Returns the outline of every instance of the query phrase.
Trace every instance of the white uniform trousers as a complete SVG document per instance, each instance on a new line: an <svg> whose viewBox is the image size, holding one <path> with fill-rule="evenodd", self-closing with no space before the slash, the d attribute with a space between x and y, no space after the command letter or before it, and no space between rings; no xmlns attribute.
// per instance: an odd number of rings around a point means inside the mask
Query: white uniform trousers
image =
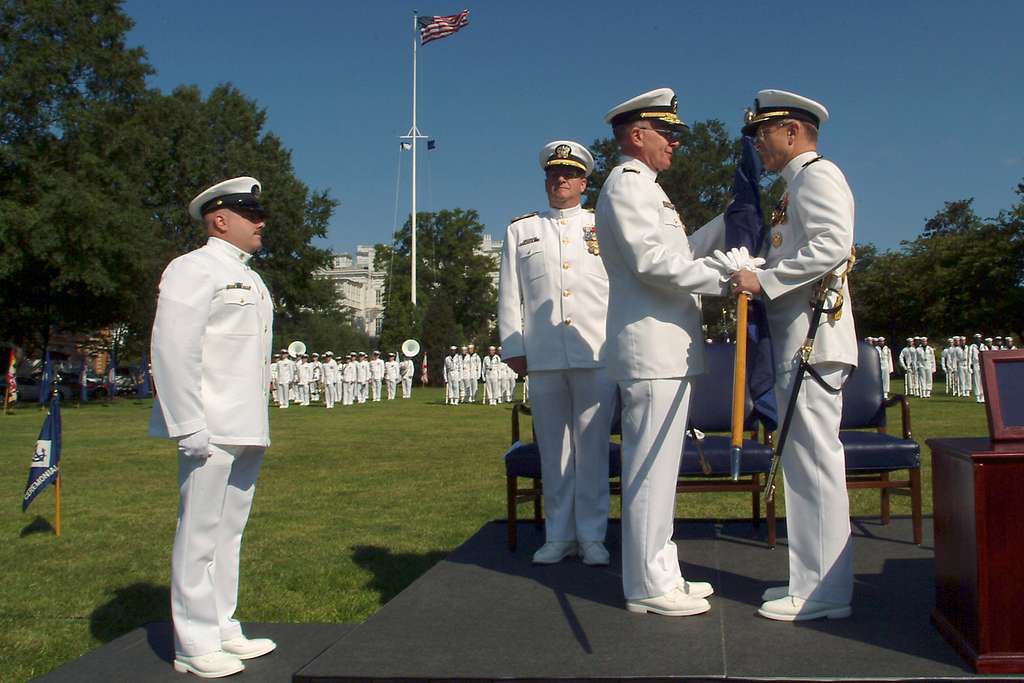
<svg viewBox="0 0 1024 683"><path fill-rule="evenodd" d="M803 381L781 460L785 479L785 500L789 558L789 594L796 597L839 604L849 604L852 598L853 578L851 537L844 451L838 436L842 411L842 394L831 394L809 375ZM813 366L831 387L841 386L850 373L850 365L829 362ZM778 376L775 388L776 401L780 407L779 424L783 422L796 372L787 372Z"/></svg>
<svg viewBox="0 0 1024 683"><path fill-rule="evenodd" d="M888 371L883 370L882 375L882 382L883 394L887 398L890 391L890 383L891 379Z"/></svg>
<svg viewBox="0 0 1024 683"><path fill-rule="evenodd" d="M342 385L342 398L343 405L352 405L354 400L357 384L354 382L343 382Z"/></svg>
<svg viewBox="0 0 1024 683"><path fill-rule="evenodd" d="M396 396L397 380L387 380L387 400L394 400Z"/></svg>
<svg viewBox="0 0 1024 683"><path fill-rule="evenodd" d="M474 387L476 383L476 379L474 378L464 377L462 381L463 395L463 402L474 402Z"/></svg>
<svg viewBox="0 0 1024 683"><path fill-rule="evenodd" d="M330 382L324 384L325 390L325 400L327 408L333 408L336 399L335 394L335 384Z"/></svg>
<svg viewBox="0 0 1024 683"><path fill-rule="evenodd" d="M546 542L580 541L605 541L609 508L608 455L610 428L616 410L616 384L608 378L605 368L539 371L532 372L534 390L532 412L537 443L540 451L544 501Z"/></svg>
<svg viewBox="0 0 1024 683"><path fill-rule="evenodd" d="M382 393L383 379L371 379L370 386L373 401L380 401L382 398Z"/></svg>
<svg viewBox="0 0 1024 683"><path fill-rule="evenodd" d="M198 656L221 649L221 641L242 636L241 624L233 618L237 603L240 551L242 534L249 516L257 479L265 448L258 446L221 446L210 444L210 457L204 460L179 454L179 483L180 499L177 529L172 550L171 602L176 652L188 656Z"/></svg>
<svg viewBox="0 0 1024 683"><path fill-rule="evenodd" d="M618 384L622 403L622 573L625 599L632 600L659 596L671 592L681 578L677 549L672 540L677 484L689 409L692 381L687 378L620 380ZM535 383L530 392L536 394L537 388Z"/></svg>
<svg viewBox="0 0 1024 683"><path fill-rule="evenodd" d="M973 392L977 403L984 403L984 393L982 384L981 369L980 363L971 363L971 373Z"/></svg>
<svg viewBox="0 0 1024 683"><path fill-rule="evenodd" d="M358 403L366 403L368 396L368 392L369 382L358 382L357 393L356 399Z"/></svg>
<svg viewBox="0 0 1024 683"><path fill-rule="evenodd" d="M287 384L278 383L277 388L277 400L279 407L287 408L289 404L289 385Z"/></svg>
<svg viewBox="0 0 1024 683"><path fill-rule="evenodd" d="M407 399L411 397L412 381L412 377L408 377L401 380L402 386L402 397Z"/></svg>
<svg viewBox="0 0 1024 683"><path fill-rule="evenodd" d="M917 384L920 397L930 397L930 392L929 382L930 378L930 372L927 366L922 364L917 367Z"/></svg>
<svg viewBox="0 0 1024 683"><path fill-rule="evenodd" d="M449 378L447 385L447 402L451 404L457 404L459 403L461 380L457 379Z"/></svg>
<svg viewBox="0 0 1024 683"><path fill-rule="evenodd" d="M499 385L498 372L492 371L486 374L485 379L486 399L490 405L496 405L499 400Z"/></svg>

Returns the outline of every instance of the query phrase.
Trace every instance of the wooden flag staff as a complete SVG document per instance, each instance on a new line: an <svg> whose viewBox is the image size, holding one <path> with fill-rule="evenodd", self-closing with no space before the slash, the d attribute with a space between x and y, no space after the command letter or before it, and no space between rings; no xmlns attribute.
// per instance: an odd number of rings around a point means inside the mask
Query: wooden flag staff
<svg viewBox="0 0 1024 683"><path fill-rule="evenodd" d="M737 296L736 323L736 344L733 381L731 435L730 472L733 481L738 481L740 476L743 441L746 388L747 328L749 293L743 292Z"/></svg>

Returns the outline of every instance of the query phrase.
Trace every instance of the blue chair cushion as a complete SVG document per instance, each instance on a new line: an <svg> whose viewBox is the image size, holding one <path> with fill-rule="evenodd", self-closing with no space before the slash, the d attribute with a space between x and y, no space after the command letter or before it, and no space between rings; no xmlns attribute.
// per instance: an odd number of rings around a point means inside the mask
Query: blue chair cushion
<svg viewBox="0 0 1024 683"><path fill-rule="evenodd" d="M866 471L888 471L915 468L920 468L920 445L915 441L876 432L852 431L840 431L839 436L844 448L847 472Z"/></svg>
<svg viewBox="0 0 1024 683"><path fill-rule="evenodd" d="M730 473L731 437L710 435L705 438L703 448L706 459L712 470L711 476L728 476ZM771 447L753 440L744 439L741 463L741 475L748 475L767 472L770 466ZM684 445L684 452L680 466L680 476L705 476L701 467L696 445L692 439L687 438Z"/></svg>
<svg viewBox="0 0 1024 683"><path fill-rule="evenodd" d="M520 443L514 445L505 453L504 458L507 476L513 476L531 478L541 478L541 469L539 449L535 442ZM609 442L609 478L616 478L621 476L621 447L619 443Z"/></svg>

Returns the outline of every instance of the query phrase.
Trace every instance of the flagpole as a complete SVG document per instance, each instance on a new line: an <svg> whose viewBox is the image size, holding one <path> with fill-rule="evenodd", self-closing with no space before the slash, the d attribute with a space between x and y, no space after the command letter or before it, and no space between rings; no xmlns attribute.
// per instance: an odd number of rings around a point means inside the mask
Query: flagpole
<svg viewBox="0 0 1024 683"><path fill-rule="evenodd" d="M60 537L61 533L61 477L60 468L59 465L55 483L55 533L56 537Z"/></svg>
<svg viewBox="0 0 1024 683"><path fill-rule="evenodd" d="M411 179L412 183L411 194L411 303L415 308L417 301L417 281L416 268L417 264L416 247L416 160L418 131L416 125L417 61L417 14L414 10L413 17L413 71L412 94L412 168Z"/></svg>

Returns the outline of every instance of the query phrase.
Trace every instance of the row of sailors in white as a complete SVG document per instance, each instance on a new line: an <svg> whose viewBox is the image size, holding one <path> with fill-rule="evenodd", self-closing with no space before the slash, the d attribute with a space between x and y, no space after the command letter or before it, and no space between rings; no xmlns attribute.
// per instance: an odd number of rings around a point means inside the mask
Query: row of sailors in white
<svg viewBox="0 0 1024 683"><path fill-rule="evenodd" d="M884 398L888 398L890 390L890 382L894 367L893 359L890 348L887 346L885 337L866 337L866 341L874 347L878 353L882 376L883 392Z"/></svg>
<svg viewBox="0 0 1024 683"><path fill-rule="evenodd" d="M381 400L383 388L386 384L388 400L395 400L398 387L401 383L403 398L410 398L414 367L411 358L397 361L394 353L388 353L388 361L381 360L379 351L373 352L373 358L369 361L366 352L352 352L339 363L330 351L325 353L323 363L317 353L312 354L311 360L305 354L293 358L285 351L281 351L270 366L272 395L279 408L288 408L290 400L306 407L313 401L319 401L322 388L325 406L332 409L338 400L344 405Z"/></svg>
<svg viewBox="0 0 1024 683"><path fill-rule="evenodd" d="M921 398L931 398L934 374L937 368L935 350L929 343L927 337L912 337L907 339L907 345L901 351L898 358L901 369L904 371L906 383L905 387L908 395Z"/></svg>
<svg viewBox="0 0 1024 683"><path fill-rule="evenodd" d="M499 347L489 346L487 355L482 358L475 352L475 345L471 345L461 347L451 346L443 364L443 380L446 386L446 404L475 403L479 392L479 384L483 381L484 391L480 399L481 404L495 405L512 401L518 375L502 360ZM523 401L527 400L525 379Z"/></svg>
<svg viewBox="0 0 1024 683"><path fill-rule="evenodd" d="M984 337L977 332L969 345L965 336L955 336L947 339L947 347L940 353L940 363L946 378L946 393L958 397L969 397L973 394L977 403L984 403L984 392L981 377L981 352L991 350L1009 350L1017 348L1011 337Z"/></svg>

